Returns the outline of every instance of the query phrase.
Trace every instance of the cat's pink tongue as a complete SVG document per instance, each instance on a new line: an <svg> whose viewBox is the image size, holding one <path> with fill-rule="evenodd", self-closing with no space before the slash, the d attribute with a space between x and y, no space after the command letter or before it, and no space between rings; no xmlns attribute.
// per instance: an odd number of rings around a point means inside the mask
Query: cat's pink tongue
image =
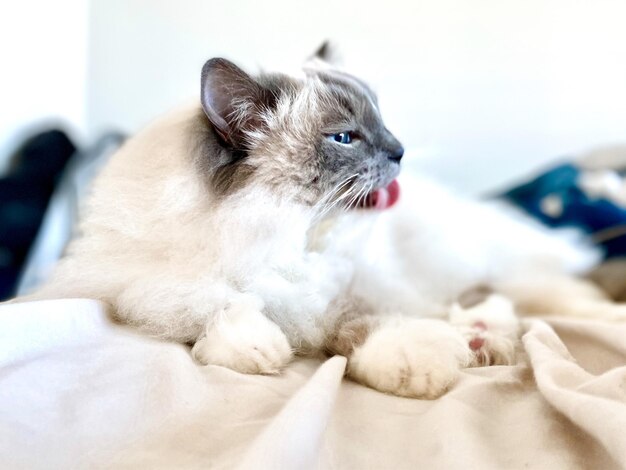
<svg viewBox="0 0 626 470"><path fill-rule="evenodd" d="M369 194L362 207L373 208L379 210L383 210L391 207L398 201L400 194L400 187L398 182L394 179L387 187L378 189Z"/></svg>

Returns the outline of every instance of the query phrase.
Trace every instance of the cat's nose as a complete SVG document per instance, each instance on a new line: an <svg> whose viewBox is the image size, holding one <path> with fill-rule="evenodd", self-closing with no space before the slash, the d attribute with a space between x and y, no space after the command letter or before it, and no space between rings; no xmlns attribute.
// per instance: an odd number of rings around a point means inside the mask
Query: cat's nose
<svg viewBox="0 0 626 470"><path fill-rule="evenodd" d="M404 151L403 147L399 146L392 150L389 154L388 158L392 161L399 163L403 156L404 152Z"/></svg>

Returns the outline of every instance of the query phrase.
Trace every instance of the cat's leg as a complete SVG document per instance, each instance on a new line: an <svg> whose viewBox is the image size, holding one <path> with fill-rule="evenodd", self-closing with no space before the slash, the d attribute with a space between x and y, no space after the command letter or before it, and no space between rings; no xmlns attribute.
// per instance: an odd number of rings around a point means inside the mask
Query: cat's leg
<svg viewBox="0 0 626 470"><path fill-rule="evenodd" d="M494 288L505 295L513 301L518 312L523 315L553 315L577 317L583 319L590 319L616 321L626 321L626 304L614 302L603 292L589 281L563 275L565 276L548 276L509 280L497 283Z"/></svg>
<svg viewBox="0 0 626 470"><path fill-rule="evenodd" d="M482 286L464 293L459 300L460 304L469 301L471 305L453 305L450 312L450 321L467 339L475 355L472 365L504 365L513 363L520 332L519 320L516 314L535 316L555 315L597 320L626 321L626 304L615 303L596 286L586 280L568 276L558 276L552 275L503 281L488 288Z"/></svg>
<svg viewBox="0 0 626 470"><path fill-rule="evenodd" d="M277 325L263 314L263 302L256 296L239 292L221 281L211 278L182 278L156 270L151 276L146 275L129 283L115 299L115 316L122 321L137 327L150 335L180 342L193 343L192 355L200 364L224 366L243 373L260 374L275 374L292 359L292 351L286 336Z"/></svg>
<svg viewBox="0 0 626 470"><path fill-rule="evenodd" d="M255 296L241 293L223 281L210 276L177 272L166 266L155 265L149 269L142 269L139 276L129 269L129 276L111 284L106 275L69 263L65 262L54 278L33 295L32 299L81 297L101 300L110 305L112 317L122 323L130 325L153 337L193 344L192 354L197 361L203 364L221 365L241 372L266 374L275 373L286 365L292 358L292 351L286 336L279 327L262 313L263 302ZM107 269L116 269L114 264Z"/></svg>
<svg viewBox="0 0 626 470"><path fill-rule="evenodd" d="M602 263L589 273L587 278L600 288L613 300L617 302L626 302L626 258L621 257L616 259L610 259Z"/></svg>
<svg viewBox="0 0 626 470"><path fill-rule="evenodd" d="M400 396L431 399L442 395L457 379L460 369L470 364L473 358L472 352L466 340L460 332L448 323L440 320L416 319L403 316L389 316L363 315L343 318L338 323L326 346L329 352L346 356L348 360L347 375L354 380L380 391Z"/></svg>

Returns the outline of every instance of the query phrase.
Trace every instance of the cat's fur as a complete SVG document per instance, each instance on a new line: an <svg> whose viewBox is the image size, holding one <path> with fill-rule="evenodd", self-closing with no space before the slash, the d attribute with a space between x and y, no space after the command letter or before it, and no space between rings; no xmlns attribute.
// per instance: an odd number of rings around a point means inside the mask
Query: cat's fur
<svg viewBox="0 0 626 470"><path fill-rule="evenodd" d="M308 67L303 79L274 74L253 78L223 59L212 59L203 68L202 104L182 109L152 124L115 154L95 182L76 238L50 281L34 297L90 297L109 303L114 317L153 336L193 344L192 355L203 364L217 364L248 373L277 373L295 354L341 353L349 357L348 375L379 390L412 397L437 397L453 383L460 368L473 364L510 361L517 323L502 302L486 303L483 311L447 322L450 305L466 290L484 281L533 308L559 310L562 300L535 289L517 281L537 271L551 278L588 265L587 254L490 208L457 198L426 181L405 181L400 204L388 210L358 209L376 189L389 185L399 172L400 144L384 126L372 91L355 77L326 68ZM350 130L359 132L353 145L341 145L327 136ZM586 296L612 313L609 304L592 292Z"/></svg>

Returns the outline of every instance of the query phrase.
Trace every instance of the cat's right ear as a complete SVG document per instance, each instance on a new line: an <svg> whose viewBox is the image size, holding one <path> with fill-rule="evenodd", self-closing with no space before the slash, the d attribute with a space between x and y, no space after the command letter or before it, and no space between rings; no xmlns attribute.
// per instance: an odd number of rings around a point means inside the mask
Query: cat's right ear
<svg viewBox="0 0 626 470"><path fill-rule="evenodd" d="M268 94L252 77L228 60L221 58L214 58L207 61L203 66L201 80L201 100L204 111L216 131L224 141L236 148L245 146L245 135L247 130L252 130L260 124L260 116Z"/></svg>

